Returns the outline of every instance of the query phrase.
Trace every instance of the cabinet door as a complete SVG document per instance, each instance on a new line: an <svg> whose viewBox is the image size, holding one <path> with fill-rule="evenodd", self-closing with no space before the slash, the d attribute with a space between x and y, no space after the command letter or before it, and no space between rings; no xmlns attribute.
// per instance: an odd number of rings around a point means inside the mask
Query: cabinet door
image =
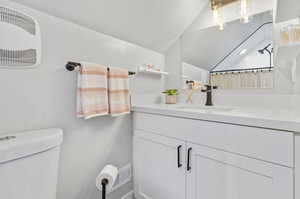
<svg viewBox="0 0 300 199"><path fill-rule="evenodd" d="M295 136L295 199L299 199L300 197L300 136Z"/></svg>
<svg viewBox="0 0 300 199"><path fill-rule="evenodd" d="M230 153L192 144L188 144L187 148L189 152L188 156L190 168L187 174L187 199L293 199L293 170L290 168L280 166Z"/></svg>
<svg viewBox="0 0 300 199"><path fill-rule="evenodd" d="M134 147L133 151L134 157L134 183L135 195L137 199L185 199L186 182L185 163L185 149L186 147L185 142L153 134L142 132L144 131L135 131L134 140Z"/></svg>

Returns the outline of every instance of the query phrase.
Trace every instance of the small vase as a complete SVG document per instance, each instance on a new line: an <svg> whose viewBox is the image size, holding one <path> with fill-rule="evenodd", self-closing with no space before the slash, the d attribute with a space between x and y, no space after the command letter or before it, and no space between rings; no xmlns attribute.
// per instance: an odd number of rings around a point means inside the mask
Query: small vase
<svg viewBox="0 0 300 199"><path fill-rule="evenodd" d="M166 98L166 104L176 104L177 102L177 96L175 95L167 95L165 96Z"/></svg>

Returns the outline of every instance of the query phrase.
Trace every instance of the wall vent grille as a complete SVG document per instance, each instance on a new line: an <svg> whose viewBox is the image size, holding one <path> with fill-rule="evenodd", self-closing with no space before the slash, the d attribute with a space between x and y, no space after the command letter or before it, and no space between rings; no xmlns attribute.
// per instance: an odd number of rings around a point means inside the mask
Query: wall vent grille
<svg viewBox="0 0 300 199"><path fill-rule="evenodd" d="M21 50L6 50L0 49L0 65L7 66L31 66L35 64L37 60L37 56L36 51L35 49Z"/></svg>
<svg viewBox="0 0 300 199"><path fill-rule="evenodd" d="M16 25L17 26L34 35L36 34L36 25L34 20L27 16L23 14L18 12L4 7L0 7L0 21Z"/></svg>
<svg viewBox="0 0 300 199"><path fill-rule="evenodd" d="M25 14L15 10L8 8L0 6L0 32L4 33L0 36L0 68L21 68L32 67L36 66L40 63L41 51L41 41L39 27L37 21L33 18ZM10 26L13 25L14 27Z"/></svg>

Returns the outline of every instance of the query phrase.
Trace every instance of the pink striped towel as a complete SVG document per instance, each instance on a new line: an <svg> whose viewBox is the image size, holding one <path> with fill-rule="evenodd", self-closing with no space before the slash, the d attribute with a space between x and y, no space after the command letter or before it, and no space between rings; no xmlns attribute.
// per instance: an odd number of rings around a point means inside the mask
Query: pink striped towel
<svg viewBox="0 0 300 199"><path fill-rule="evenodd" d="M130 112L130 100L129 87L128 70L119 68L112 67L109 69L108 76L108 86L109 106L109 113L113 116L117 116L127 114L131 113Z"/></svg>
<svg viewBox="0 0 300 199"><path fill-rule="evenodd" d="M108 104L107 81L107 67L101 65L89 63L81 63L80 73L78 74L77 107L77 117L88 119L98 116L107 115L109 109Z"/></svg>

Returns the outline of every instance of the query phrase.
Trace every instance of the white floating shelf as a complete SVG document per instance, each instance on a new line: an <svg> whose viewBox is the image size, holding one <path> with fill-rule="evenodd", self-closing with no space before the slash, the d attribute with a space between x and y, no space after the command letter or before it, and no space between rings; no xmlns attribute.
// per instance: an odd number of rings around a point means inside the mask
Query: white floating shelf
<svg viewBox="0 0 300 199"><path fill-rule="evenodd" d="M278 46L277 51L277 58L281 60L293 60L297 58L300 54L300 42L296 43L290 44L287 44Z"/></svg>
<svg viewBox="0 0 300 199"><path fill-rule="evenodd" d="M168 72L154 70L152 69L146 69L142 67L141 66L138 70L139 73L155 74L158 75L168 75Z"/></svg>
<svg viewBox="0 0 300 199"><path fill-rule="evenodd" d="M277 6L276 17L275 22L278 23L286 21L300 17L300 1L298 0L278 0L277 2Z"/></svg>

